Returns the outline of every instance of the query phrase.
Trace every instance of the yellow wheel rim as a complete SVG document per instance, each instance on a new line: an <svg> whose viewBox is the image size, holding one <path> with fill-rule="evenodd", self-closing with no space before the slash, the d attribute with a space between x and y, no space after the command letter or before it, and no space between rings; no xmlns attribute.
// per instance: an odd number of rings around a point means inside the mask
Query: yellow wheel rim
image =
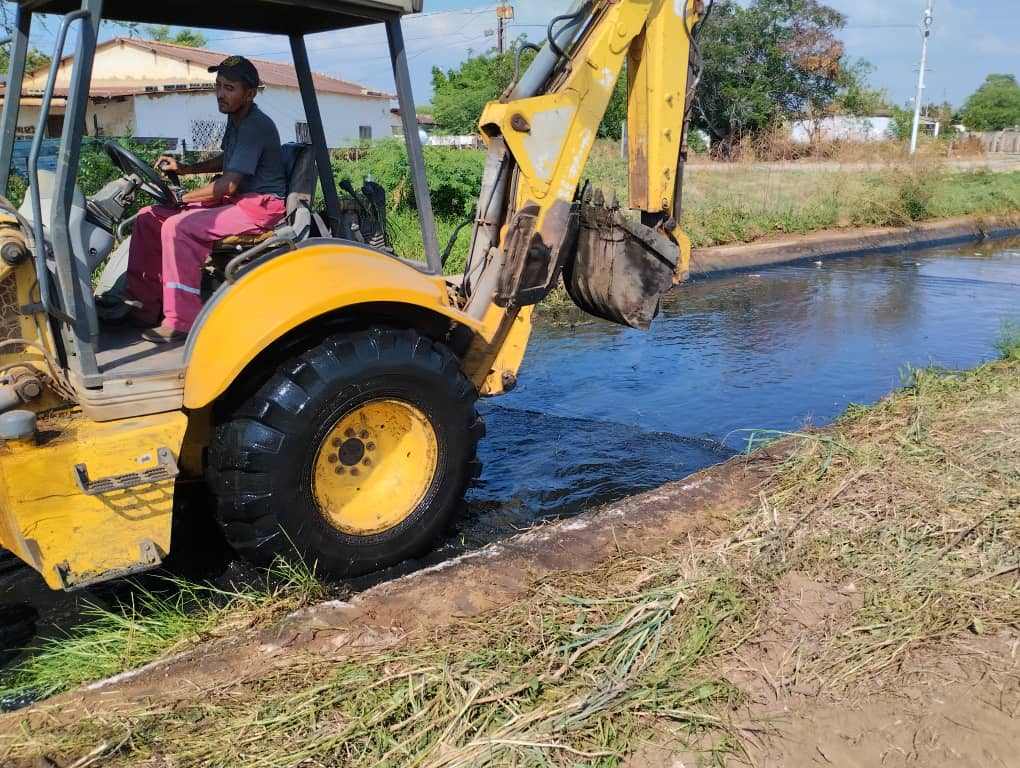
<svg viewBox="0 0 1020 768"><path fill-rule="evenodd" d="M432 424L421 410L406 402L388 399L381 399L362 404L339 420L320 445L315 459L313 477L313 496L321 512L333 527L347 534L362 536L377 534L399 525L415 510L432 484L438 461L438 441Z"/></svg>

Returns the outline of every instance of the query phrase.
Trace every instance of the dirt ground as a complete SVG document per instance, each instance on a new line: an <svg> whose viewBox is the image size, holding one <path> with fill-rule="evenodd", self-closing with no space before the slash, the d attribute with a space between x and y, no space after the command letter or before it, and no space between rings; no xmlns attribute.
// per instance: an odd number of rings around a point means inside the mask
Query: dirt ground
<svg viewBox="0 0 1020 768"><path fill-rule="evenodd" d="M725 764L780 768L816 766L1020 766L1020 346L1008 360L965 374L921 373L910 388L872 408L859 409L830 429L777 442L752 455L569 521L542 527L440 566L373 588L350 600L316 605L272 626L203 645L140 670L0 718L0 764L15 766L414 765L432 766L573 765L681 768Z"/></svg>

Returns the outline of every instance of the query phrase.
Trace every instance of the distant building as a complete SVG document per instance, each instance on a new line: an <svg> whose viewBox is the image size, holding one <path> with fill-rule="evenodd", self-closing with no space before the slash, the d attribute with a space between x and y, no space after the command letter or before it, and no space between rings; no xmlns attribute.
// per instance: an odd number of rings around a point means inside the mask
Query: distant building
<svg viewBox="0 0 1020 768"><path fill-rule="evenodd" d="M215 76L206 70L229 54L133 38L115 38L97 46L86 123L87 135L168 139L198 150L218 148L227 119L219 113L213 91ZM314 80L329 147L342 147L391 135L391 95L326 75L316 74ZM308 129L294 67L285 63L253 59L264 83L256 102L275 121L283 141L308 141ZM33 136L39 115L40 97L49 71L45 69L26 76L18 125L19 136ZM61 62L53 106L46 127L47 137L58 137L63 129L64 111L73 58L69 56Z"/></svg>
<svg viewBox="0 0 1020 768"><path fill-rule="evenodd" d="M420 134L430 135L434 132L436 125L434 118L430 115L420 113L416 115L416 119ZM391 130L393 136L404 136L403 124L399 108L393 108L390 110Z"/></svg>
<svg viewBox="0 0 1020 768"><path fill-rule="evenodd" d="M872 142L890 139L893 120L890 116L852 117L848 116L836 116L812 120L795 121L791 126L791 140L797 143L807 144L819 141L837 141Z"/></svg>

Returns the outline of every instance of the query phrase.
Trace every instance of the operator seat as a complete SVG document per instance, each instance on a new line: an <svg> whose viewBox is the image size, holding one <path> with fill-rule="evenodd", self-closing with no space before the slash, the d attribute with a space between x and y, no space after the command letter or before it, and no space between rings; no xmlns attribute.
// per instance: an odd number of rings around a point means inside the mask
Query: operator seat
<svg viewBox="0 0 1020 768"><path fill-rule="evenodd" d="M321 224L312 210L312 206L317 179L317 171L312 144L288 143L281 146L287 187L286 192L286 216L278 226L288 226L298 233L298 240L305 239L311 234L314 222L321 229ZM236 255L272 237L274 231L267 231L262 233L229 236L218 241L213 245L212 258Z"/></svg>

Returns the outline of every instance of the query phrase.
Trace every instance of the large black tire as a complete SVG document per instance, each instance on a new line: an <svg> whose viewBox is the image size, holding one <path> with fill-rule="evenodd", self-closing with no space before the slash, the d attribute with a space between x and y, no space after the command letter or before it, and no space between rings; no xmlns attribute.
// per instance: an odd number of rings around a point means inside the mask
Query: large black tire
<svg viewBox="0 0 1020 768"><path fill-rule="evenodd" d="M282 365L263 387L215 430L209 454L208 480L218 500L217 515L228 542L243 558L265 566L279 556L299 555L321 575L350 577L372 572L426 552L444 532L462 503L464 491L481 469L475 457L477 441L484 435L484 424L475 409L477 392L461 371L457 358L443 345L412 331L377 328L366 331L339 334ZM382 399L409 403L426 416L434 430L438 449L434 478L415 509L396 526L373 535L351 535L332 525L315 500L312 477L320 447L343 417L361 405Z"/></svg>

